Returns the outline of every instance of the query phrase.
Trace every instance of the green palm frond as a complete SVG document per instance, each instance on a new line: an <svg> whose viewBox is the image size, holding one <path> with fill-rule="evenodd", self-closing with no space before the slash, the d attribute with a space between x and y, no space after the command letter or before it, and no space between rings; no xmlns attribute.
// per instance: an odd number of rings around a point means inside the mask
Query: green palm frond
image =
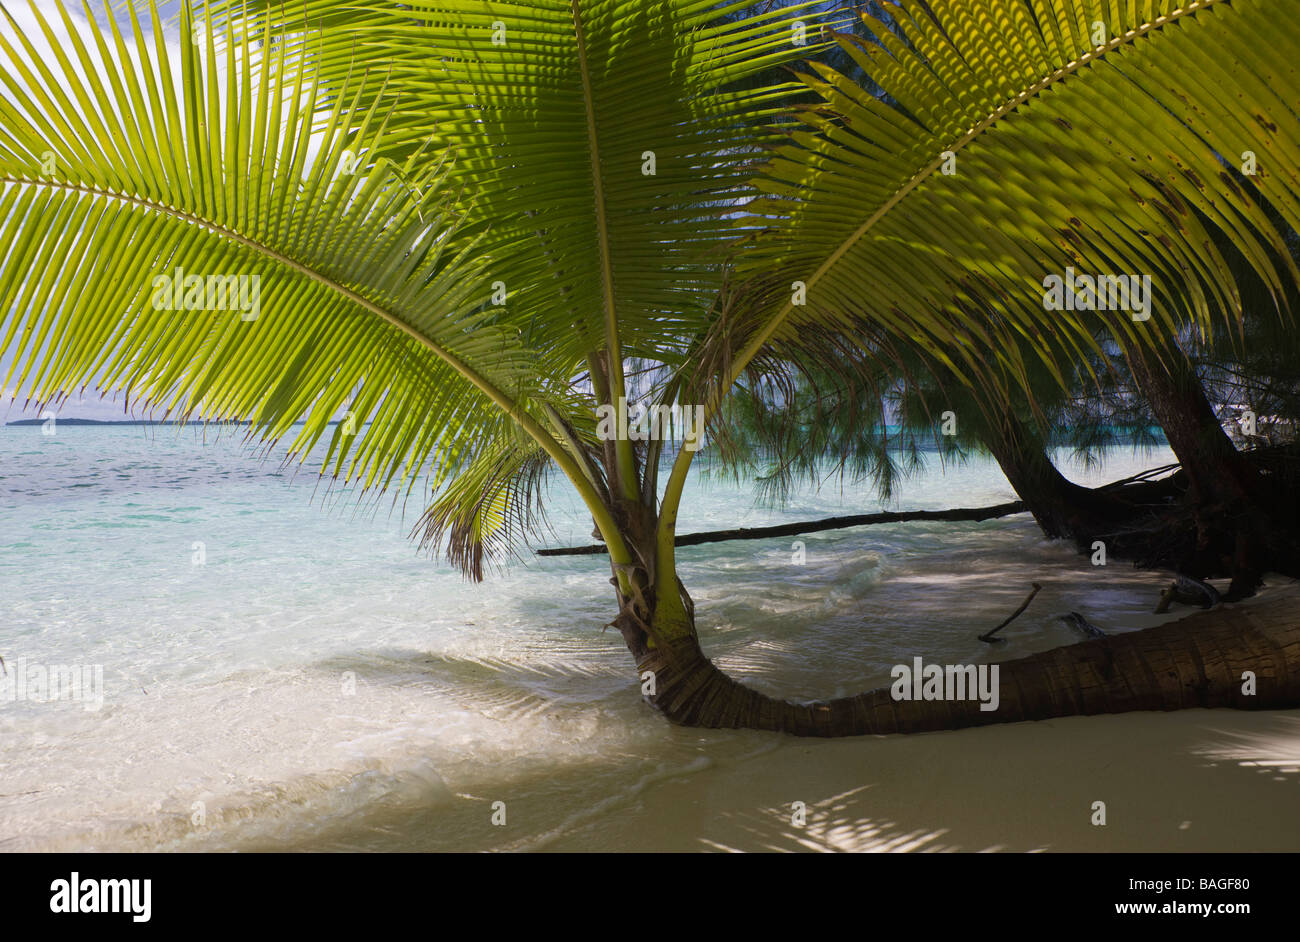
<svg viewBox="0 0 1300 942"><path fill-rule="evenodd" d="M817 51L817 30L807 2L740 17L753 3L682 2L651 4L636 0L420 0L407 4L336 5L312 0L302 5L264 4L254 18L270 18L287 30L318 23L330 27L306 40L324 72L340 83L361 68L382 69L397 107L384 142L396 160L418 152L416 167L445 162L448 183L473 196L466 233L488 232L483 246L494 254L493 277L505 284L510 300L501 318L526 334L529 344L581 365L592 351L614 346L625 356L680 363L689 338L706 322L722 276L723 251L737 236L731 217L748 192L748 179L766 134L758 132L759 120L774 115L797 83L746 90L744 79ZM808 45L793 45L791 31L802 15L810 23ZM219 13L234 16L242 3L218 4Z"/></svg>
<svg viewBox="0 0 1300 942"><path fill-rule="evenodd" d="M821 65L802 78L823 102L805 108L758 185L766 194L752 208L772 229L745 258L752 272L779 271L807 284L807 305L791 304L787 277L770 303L747 327L744 359L771 337L796 338L801 324L868 321L912 342L964 378L1001 371L1023 377L1022 346L1052 365L1097 351L1096 331L1102 326L1132 344L1241 314L1240 294L1211 234L1225 233L1271 290L1276 304L1298 272L1264 206L1271 204L1293 228L1300 219L1299 78L1293 64L1300 28L1279 3L1266 0L988 0L979 4L905 2L896 17L903 39L870 17L863 17L876 42L840 37L841 45L888 96L875 96ZM1044 278L1071 267L1083 273L1152 275L1155 297L1150 321L1043 310Z"/></svg>
<svg viewBox="0 0 1300 942"><path fill-rule="evenodd" d="M454 561L475 576L528 526L542 468L551 461L576 485L621 566L628 564L610 495L654 503L658 449L596 442L594 406L634 390L623 369L645 369L655 396L709 398L713 413L738 378L780 374L779 358L863 337L912 346L942 374L998 391L1047 369L1065 384L1066 362L1093 363L1108 332L1130 345L1239 317L1243 302L1231 268L1241 260L1280 308L1298 275L1279 228L1300 228L1297 47L1300 27L1260 0L989 0L976 5L906 0L889 26L864 17L871 40L838 35L839 48L873 80L872 92L816 61L798 82L769 84L754 77L818 51L816 6L644 0L359 0L355 3L218 0L203 6L203 30L182 5L179 48L168 45L154 5L122 35L114 18L43 58L32 35L0 40L0 206L2 351L16 354L9 382L42 403L89 383L176 414L251 421L255 435L320 457L322 469L371 490L428 480L433 503L419 526L427 540L449 538ZM1157 291L1151 321L1043 310L1043 278L1065 270L1152 275ZM228 310L167 310L155 280L177 272L258 279L257 319ZM681 450L660 516L671 529L692 453ZM756 184L763 197L741 212L763 149L776 149ZM796 94L820 98L783 125L776 117ZM792 281L804 282L806 305L793 301ZM809 45L791 41L806 20Z"/></svg>
<svg viewBox="0 0 1300 942"><path fill-rule="evenodd" d="M360 92L322 100L318 83L292 51L263 35L255 69L248 36L217 53L210 33L206 49L181 42L176 63L153 13L153 47L136 18L125 36L112 19L85 38L65 12L62 21L72 46L45 63L31 37L0 38L9 95L0 100L0 242L9 248L0 280L0 304L8 314L0 348L16 354L9 378L33 402L49 401L87 384L184 416L246 420L265 441L292 435L291 449L305 459L338 412L349 413L329 439L322 466L372 487L407 480L432 464L447 472L463 459L457 442L513 435L511 419L481 391L487 389L523 412L538 388L539 372L512 335L489 322L483 255L450 251L459 222L454 202L433 187L416 199L383 161L360 164L353 156L374 148L384 129L378 101L359 111ZM177 272L191 276L178 294L164 288ZM84 86L66 81L79 68L89 78ZM43 34L54 36L54 27L36 12Z"/></svg>
<svg viewBox="0 0 1300 942"><path fill-rule="evenodd" d="M81 35L62 13L72 44L47 64L16 25L0 118L0 237L11 247L0 285L7 314L2 349L16 353L13 379L31 401L50 401L88 383L174 414L247 420L266 443L288 437L293 454L323 453L321 468L375 490L430 474L436 504L425 518L426 536L451 536L454 559L478 575L480 549L500 549L500 514L478 501L468 481L535 483L542 456L561 466L601 522L606 484L593 453L594 405L622 387L625 356L671 363L707 327L736 208L759 140L752 129L775 112L783 87L745 90L743 79L811 51L790 42L797 8L740 16L749 4L587 2L309 3L213 3L197 18L182 4L179 47L169 46L154 4L122 34L115 18ZM154 279L177 272L258 280L259 315L157 310ZM509 38L492 42L501 21Z"/></svg>
<svg viewBox="0 0 1300 942"><path fill-rule="evenodd" d="M498 439L486 444L434 499L412 531L419 534L421 548L446 542L448 560L476 581L482 581L489 563L506 558L544 516L539 496L550 459L535 442L524 439L513 441Z"/></svg>

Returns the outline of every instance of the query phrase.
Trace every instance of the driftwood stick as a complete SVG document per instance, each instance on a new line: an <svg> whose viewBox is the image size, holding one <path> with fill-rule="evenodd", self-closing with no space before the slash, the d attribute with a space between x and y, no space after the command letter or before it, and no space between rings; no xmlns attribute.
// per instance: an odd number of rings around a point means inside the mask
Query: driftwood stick
<svg viewBox="0 0 1300 942"><path fill-rule="evenodd" d="M979 640L989 643L994 643L1006 640L992 637L995 633L1008 625L1024 612L1034 598L1042 588L1041 584L1034 582L1032 586L1032 590L1022 604L1003 622L983 635L978 636Z"/></svg>
<svg viewBox="0 0 1300 942"><path fill-rule="evenodd" d="M921 520L958 521L979 521L1007 516L1026 511L1023 502L1017 501L987 507L931 511L892 512L838 517L758 528L744 528L679 535L675 540L675 546L688 546L733 540L747 540L786 536L850 527ZM599 555L608 552L604 544L594 544L586 546L538 550L537 556Z"/></svg>
<svg viewBox="0 0 1300 942"><path fill-rule="evenodd" d="M870 514L835 517L767 527L744 528L679 535L675 539L675 546L689 546L734 540L748 540L787 536L860 526L926 520L953 522L971 521L975 522L1008 516L1027 511L1022 501L1014 501L980 508L964 508L935 511L885 512ZM603 543L582 546L544 549L536 551L539 556L601 555L608 551ZM1151 469L1097 488L1098 492L1121 488L1151 476L1178 468L1177 463Z"/></svg>
<svg viewBox="0 0 1300 942"><path fill-rule="evenodd" d="M1100 486L1095 490L1102 492L1121 487L1131 483L1146 482L1148 478L1180 468L1182 463L1173 463L1149 469L1138 474Z"/></svg>

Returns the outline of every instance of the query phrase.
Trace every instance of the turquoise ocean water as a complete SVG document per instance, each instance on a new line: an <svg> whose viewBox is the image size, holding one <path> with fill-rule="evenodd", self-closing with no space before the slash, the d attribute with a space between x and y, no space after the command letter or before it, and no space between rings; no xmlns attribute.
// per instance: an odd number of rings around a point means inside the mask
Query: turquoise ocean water
<svg viewBox="0 0 1300 942"><path fill-rule="evenodd" d="M59 426L52 437L37 427L0 427L0 655L8 664L102 668L102 703L0 699L0 849L502 849L539 847L674 777L707 776L714 762L783 747L784 739L759 733L671 730L641 702L632 663L615 630L601 630L613 614L606 563L598 557L520 559L482 585L469 584L442 560L420 555L407 536L422 506L359 505L352 495L320 486L314 473L254 456L230 430ZM1011 658L1078 639L1056 616L1078 610L1109 631L1144 626L1161 578L1118 563L1099 569L1064 545L1049 543L1023 515L980 523L908 523L682 549L680 574L694 598L705 650L727 670L769 693L808 698L840 695L889 682L889 667L918 656L945 664ZM685 496L682 533L882 510L868 486L832 482L776 511L755 506L753 487L700 477ZM937 509L998 503L1015 497L994 463L981 459L945 468L933 457L925 474L905 482L890 509ZM562 483L553 485L547 546L590 542L591 523ZM1073 479L1093 485L1173 460L1166 449L1114 452L1094 472L1063 465ZM1046 587L995 652L975 638L1014 611L1035 579ZM508 810L508 828L490 823L497 800Z"/></svg>

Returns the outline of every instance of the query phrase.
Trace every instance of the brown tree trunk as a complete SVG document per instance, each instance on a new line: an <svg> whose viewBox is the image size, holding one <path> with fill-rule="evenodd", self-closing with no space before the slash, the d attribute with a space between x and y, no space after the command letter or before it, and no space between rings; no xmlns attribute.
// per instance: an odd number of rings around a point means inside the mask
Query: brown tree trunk
<svg viewBox="0 0 1300 942"><path fill-rule="evenodd" d="M1272 520L1277 510L1269 508L1265 485L1255 467L1238 451L1218 420L1195 373L1177 351L1168 354L1168 367L1136 350L1128 350L1131 371L1187 475L1197 528L1196 551L1180 568L1198 579L1228 573L1233 579L1226 598L1235 599L1251 595L1262 580L1262 571L1293 555L1293 534L1286 531L1296 523Z"/></svg>
<svg viewBox="0 0 1300 942"><path fill-rule="evenodd" d="M674 724L710 728L750 728L821 737L930 731L1067 716L1193 708L1284 709L1300 707L1300 616L1294 595L1242 608L1221 608L1148 629L1075 644L999 664L999 708L983 712L978 700L895 700L887 687L850 697L802 704L773 698L748 688L722 673L703 655L694 637L670 645L634 650L642 679L652 679L654 693L646 698ZM1243 692L1245 670L1255 673L1256 692L1251 696Z"/></svg>
<svg viewBox="0 0 1300 942"><path fill-rule="evenodd" d="M1133 508L1121 501L1070 481L1061 474L1048 456L1041 436L1013 414L1003 411L996 423L992 423L982 436L983 442L998 463L1009 482L1048 538L1068 538L1083 542L1089 541L1097 534L1106 532L1132 516Z"/></svg>
<svg viewBox="0 0 1300 942"><path fill-rule="evenodd" d="M1258 493L1258 472L1236 448L1222 426L1190 366L1175 359L1172 368L1151 362L1140 353L1133 352L1129 358L1134 378L1148 402L1172 449L1186 471L1191 485L1201 499L1250 499Z"/></svg>

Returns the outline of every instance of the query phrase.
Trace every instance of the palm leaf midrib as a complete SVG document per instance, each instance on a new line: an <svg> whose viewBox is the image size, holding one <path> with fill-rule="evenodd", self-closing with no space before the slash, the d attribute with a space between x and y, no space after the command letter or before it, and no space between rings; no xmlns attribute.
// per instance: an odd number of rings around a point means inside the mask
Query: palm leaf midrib
<svg viewBox="0 0 1300 942"><path fill-rule="evenodd" d="M88 185L4 175L0 175L0 183L76 192L90 196L114 200L206 228L215 234L227 238L309 278L395 327L442 359L477 385L484 383L476 372L451 351L429 338L398 315L319 270L235 229L195 213L142 197Z"/></svg>
<svg viewBox="0 0 1300 942"><path fill-rule="evenodd" d="M1138 39L1177 20L1204 11L1223 0L1192 0L1186 6L1141 25L1080 56L1031 85L1002 104L919 170L900 187L823 261L806 282L809 291L882 219L942 166L947 153L957 153L973 142L1030 99L1121 47L1134 44ZM788 301L758 334L737 362L744 364L767 342L793 310L795 305Z"/></svg>
<svg viewBox="0 0 1300 942"><path fill-rule="evenodd" d="M582 88L588 147L592 170L593 197L598 249L600 257L606 338L610 348L611 362L616 358L619 340L613 278L613 264L611 254L608 222L600 160L599 142L595 116L595 106L579 0L570 0L576 43L576 53Z"/></svg>

